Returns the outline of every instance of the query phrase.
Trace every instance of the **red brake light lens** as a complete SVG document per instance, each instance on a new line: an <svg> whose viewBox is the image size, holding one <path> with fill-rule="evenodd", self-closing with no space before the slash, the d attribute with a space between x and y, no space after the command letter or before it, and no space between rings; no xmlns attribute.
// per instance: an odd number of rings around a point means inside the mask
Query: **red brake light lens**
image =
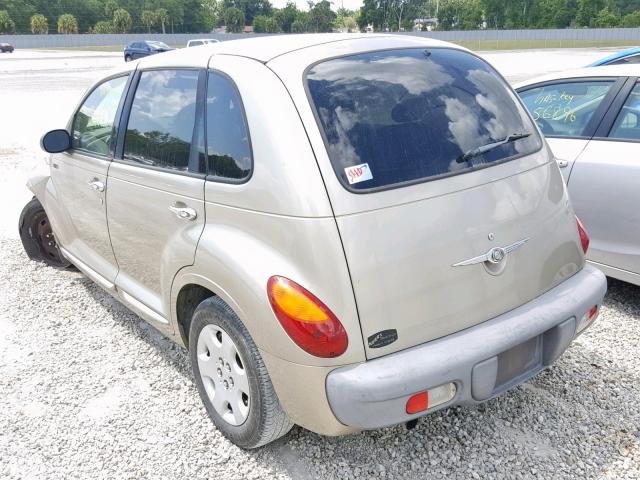
<svg viewBox="0 0 640 480"><path fill-rule="evenodd" d="M589 246L590 240L588 235L582 223L578 217L576 215L576 220L582 248L584 253L586 254Z"/></svg>
<svg viewBox="0 0 640 480"><path fill-rule="evenodd" d="M429 391L424 391L413 395L409 398L406 404L406 412L409 414L414 414L423 411L427 410L429 406Z"/></svg>
<svg viewBox="0 0 640 480"><path fill-rule="evenodd" d="M325 358L337 357L346 351L348 344L348 336L342 324L326 305L310 292L288 278L273 275L268 281L267 288L269 299L274 312L289 337L301 348L308 353L315 356Z"/></svg>

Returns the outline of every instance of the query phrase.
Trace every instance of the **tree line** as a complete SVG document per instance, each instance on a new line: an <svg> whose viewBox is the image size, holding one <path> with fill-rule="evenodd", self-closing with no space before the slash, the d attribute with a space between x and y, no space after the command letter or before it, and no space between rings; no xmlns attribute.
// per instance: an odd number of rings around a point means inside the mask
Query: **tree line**
<svg viewBox="0 0 640 480"><path fill-rule="evenodd" d="M370 27L377 31L405 31L418 28L448 30L592 27L640 27L640 0L364 0L361 9L351 11L341 8L334 12L328 0L308 1L308 10L299 9L292 1L282 8L274 8L269 0L0 0L0 33L105 33L152 32L173 33L206 32L224 25L228 32L241 32L249 25L258 33L298 32L363 31Z"/></svg>
<svg viewBox="0 0 640 480"><path fill-rule="evenodd" d="M417 26L423 29L452 30L574 28L586 27L599 28L624 27L640 27L640 0L363 0L363 5L359 12L358 25L362 29L371 24L375 30L387 31L410 30ZM423 21L414 22L415 18Z"/></svg>
<svg viewBox="0 0 640 480"><path fill-rule="evenodd" d="M227 32L242 32L246 26L252 26L255 32L329 32L339 28L356 29L355 13L342 9L336 13L331 8L331 3L327 0L316 2L308 1L308 10L298 9L295 3L289 2L282 8L274 8L268 0L0 0L0 34L17 33L21 34L74 33L184 33L209 32L217 27L226 26Z"/></svg>

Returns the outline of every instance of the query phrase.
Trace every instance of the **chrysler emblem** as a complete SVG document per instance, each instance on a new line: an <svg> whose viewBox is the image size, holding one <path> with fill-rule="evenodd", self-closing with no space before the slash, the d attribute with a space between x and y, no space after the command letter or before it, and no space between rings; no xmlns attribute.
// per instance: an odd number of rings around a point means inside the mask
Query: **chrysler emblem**
<svg viewBox="0 0 640 480"><path fill-rule="evenodd" d="M490 264L498 264L504 260L509 253L519 248L527 242L528 242L530 238L525 238L504 247L495 247L490 249L489 251L482 255L478 256L453 264L454 267L472 265L486 262Z"/></svg>
<svg viewBox="0 0 640 480"><path fill-rule="evenodd" d="M504 259L505 255L505 251L504 249L499 247L495 247L490 250L489 255L487 260L493 263L498 263Z"/></svg>

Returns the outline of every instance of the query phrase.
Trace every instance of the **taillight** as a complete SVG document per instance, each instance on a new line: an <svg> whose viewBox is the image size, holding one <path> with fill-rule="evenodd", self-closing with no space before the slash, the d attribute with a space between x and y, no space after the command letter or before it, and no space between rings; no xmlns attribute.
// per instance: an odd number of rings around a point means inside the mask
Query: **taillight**
<svg viewBox="0 0 640 480"><path fill-rule="evenodd" d="M582 331L595 320L599 311L598 309L598 305L593 305L588 311L588 312L583 315L576 329L577 333L579 333Z"/></svg>
<svg viewBox="0 0 640 480"><path fill-rule="evenodd" d="M289 337L301 348L312 355L325 358L337 357L346 351L348 344L348 336L342 324L326 305L306 289L289 279L279 276L274 276L269 279L267 286L269 299L275 314Z"/></svg>
<svg viewBox="0 0 640 480"><path fill-rule="evenodd" d="M409 414L414 414L423 411L427 410L429 407L429 398L428 391L424 391L413 395L407 400L406 405L406 412Z"/></svg>
<svg viewBox="0 0 640 480"><path fill-rule="evenodd" d="M576 215L576 221L582 248L584 253L586 254L589 246L590 240L588 235L582 223L578 217Z"/></svg>
<svg viewBox="0 0 640 480"><path fill-rule="evenodd" d="M455 397L457 390L455 383L451 382L437 387L414 394L408 398L405 408L407 414L415 414L432 408L450 401Z"/></svg>

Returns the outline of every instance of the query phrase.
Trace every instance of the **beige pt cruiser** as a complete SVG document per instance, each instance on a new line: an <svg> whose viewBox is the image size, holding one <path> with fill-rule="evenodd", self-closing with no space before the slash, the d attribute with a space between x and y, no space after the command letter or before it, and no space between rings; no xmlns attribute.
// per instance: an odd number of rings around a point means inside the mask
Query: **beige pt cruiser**
<svg viewBox="0 0 640 480"><path fill-rule="evenodd" d="M245 39L161 54L126 64L88 90L65 129L48 132L40 143L50 155L50 175L29 180L34 196L20 218L20 234L29 257L62 268L73 265L169 337L189 349L195 381L209 415L220 431L241 447L259 447L285 434L294 423L328 436L408 422L441 408L483 402L526 380L552 364L597 315L607 286L604 275L584 262L589 239L573 213L562 176L534 122L503 78L481 58L458 46L411 36L326 34Z"/></svg>

